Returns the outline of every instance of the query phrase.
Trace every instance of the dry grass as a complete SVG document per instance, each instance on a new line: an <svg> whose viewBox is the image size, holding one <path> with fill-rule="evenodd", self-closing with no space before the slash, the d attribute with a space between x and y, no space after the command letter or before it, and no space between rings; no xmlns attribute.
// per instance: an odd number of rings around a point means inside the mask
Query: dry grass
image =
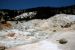
<svg viewBox="0 0 75 50"><path fill-rule="evenodd" d="M7 23L0 23L0 30L7 29L11 28L12 26L13 25L9 22L5 22Z"/></svg>

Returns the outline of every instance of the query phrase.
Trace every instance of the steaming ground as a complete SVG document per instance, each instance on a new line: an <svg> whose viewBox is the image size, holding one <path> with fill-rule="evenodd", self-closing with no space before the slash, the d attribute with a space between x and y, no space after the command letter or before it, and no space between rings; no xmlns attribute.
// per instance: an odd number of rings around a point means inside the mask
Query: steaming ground
<svg viewBox="0 0 75 50"><path fill-rule="evenodd" d="M74 50L74 45L75 47L74 43L75 41L74 40L75 36L74 38L75 34L74 35L75 31L74 33L75 29L75 15L60 14L58 14L50 18L41 20L42 19L36 19L28 21L18 21L18 25L16 21L8 21L7 24L0 24L0 42L1 46L5 46L7 48L11 48L13 49L8 49L11 50L31 50L31 49L32 48L32 50L50 50L50 49L53 50ZM57 40L63 39L63 38L68 40L70 42L64 45L58 43L60 42ZM17 49L14 48L15 46ZM43 45L38 45L41 44ZM29 47L30 47L30 48L26 48ZM34 46L32 47L30 46ZM37 49L38 48L40 49ZM57 49L54 49L55 48Z"/></svg>

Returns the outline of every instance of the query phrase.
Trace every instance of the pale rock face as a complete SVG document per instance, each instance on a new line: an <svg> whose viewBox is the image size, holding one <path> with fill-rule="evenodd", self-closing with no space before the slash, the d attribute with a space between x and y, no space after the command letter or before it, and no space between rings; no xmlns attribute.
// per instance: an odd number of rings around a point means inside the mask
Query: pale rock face
<svg viewBox="0 0 75 50"><path fill-rule="evenodd" d="M9 48L11 49L9 50L16 50L14 49L19 50L23 50L21 49L25 50L24 49L29 50L33 49L31 50L49 50L47 49L51 50L49 49L54 50L55 50L54 48L56 48L56 49L57 50L74 50L75 48L74 49L75 44L73 43L75 43L74 39L75 37L75 33L74 35L75 31L75 15L60 14L58 14L50 18L41 20L42 19L36 19L28 21L20 21L22 22L19 21L17 25L15 21L13 22L14 21L9 21L10 24L11 22L11 28L7 29L8 28L0 30L0 44L1 44L6 47ZM19 17L23 16L21 17L27 17L25 16L30 14L30 16L32 16L37 13L33 12L35 13L31 12L30 13L26 13L25 15L25 13L21 15L17 16ZM60 44L59 41L60 40L62 39L64 39L68 40L68 43L64 44ZM16 19L18 19L17 17ZM4 26L6 26L5 24ZM2 28L0 25L1 28L0 29Z"/></svg>
<svg viewBox="0 0 75 50"><path fill-rule="evenodd" d="M65 50L75 50L75 39L74 41L75 35L75 31L71 31L63 32L65 31L61 32L58 32L53 35L49 38L51 42L52 41L54 43L56 43L60 49ZM60 43L61 38L62 39L67 42L64 43Z"/></svg>
<svg viewBox="0 0 75 50"><path fill-rule="evenodd" d="M42 41L41 41L37 43L26 45L15 47L16 48L6 49L7 50L62 50L57 47L59 46L55 44L46 40Z"/></svg>
<svg viewBox="0 0 75 50"><path fill-rule="evenodd" d="M24 13L20 15L15 17L15 19L17 19L21 18L21 19L29 17L30 18L31 18L37 14L36 12L27 12L29 13Z"/></svg>
<svg viewBox="0 0 75 50"><path fill-rule="evenodd" d="M70 31L66 32L58 32L50 37L46 40L41 41L39 42L26 45L18 46L13 48L7 49L5 50L75 50L75 43L74 45L75 41L74 39L75 37L75 31ZM61 38L62 39L65 39L66 42L64 43L60 43ZM58 37L58 35L59 35L59 36ZM62 42L63 42L63 41L62 40Z"/></svg>

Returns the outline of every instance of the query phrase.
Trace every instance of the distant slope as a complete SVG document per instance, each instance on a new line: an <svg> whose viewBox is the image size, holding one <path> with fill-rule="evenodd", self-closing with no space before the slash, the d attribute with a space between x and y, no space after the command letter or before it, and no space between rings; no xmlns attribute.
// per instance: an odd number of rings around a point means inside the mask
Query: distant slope
<svg viewBox="0 0 75 50"><path fill-rule="evenodd" d="M33 17L30 19L46 19L50 17L55 15L56 14L74 14L75 16L75 5L71 5L73 6L62 7L58 8L50 7L39 7L27 9L18 10L14 10L4 9L0 9L0 17L2 17L3 16L5 20L6 18L8 20L9 17L11 21L13 17L14 18L15 17L24 13L27 13L35 11L38 13ZM29 19L27 18L27 20L31 20ZM4 13L5 15L2 14ZM8 16L8 17L7 18L7 16ZM13 19L13 20L14 20L15 19Z"/></svg>

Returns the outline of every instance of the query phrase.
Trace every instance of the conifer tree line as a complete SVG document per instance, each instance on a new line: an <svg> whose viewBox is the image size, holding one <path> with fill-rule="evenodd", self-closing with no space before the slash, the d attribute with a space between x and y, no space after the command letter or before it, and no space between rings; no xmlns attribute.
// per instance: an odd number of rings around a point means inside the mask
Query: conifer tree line
<svg viewBox="0 0 75 50"><path fill-rule="evenodd" d="M12 21L15 19L13 18L23 13L29 13L27 12L37 11L37 12L36 16L31 19L35 19L36 18L37 19L42 18L40 19L45 18L46 19L56 14L74 14L75 16L75 5L71 6L58 8L46 7L39 7L27 9L15 10L4 9L0 9L0 22L4 21L4 22L13 20Z"/></svg>

